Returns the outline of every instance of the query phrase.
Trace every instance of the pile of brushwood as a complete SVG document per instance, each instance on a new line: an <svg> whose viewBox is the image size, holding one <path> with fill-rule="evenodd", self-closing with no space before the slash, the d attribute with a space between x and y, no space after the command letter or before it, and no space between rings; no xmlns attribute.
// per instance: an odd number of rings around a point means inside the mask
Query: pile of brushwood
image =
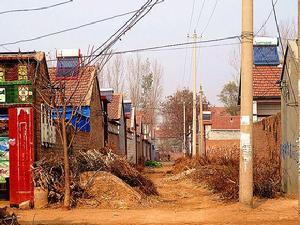
<svg viewBox="0 0 300 225"><path fill-rule="evenodd" d="M70 156L71 180L71 206L76 206L77 200L83 197L87 197L85 192L85 188L80 186L80 174L84 172L93 171L104 171L109 172L123 180L126 183L137 190L143 195L159 195L152 181L142 175L123 158L111 152L110 149L104 148L105 149L95 150L81 151ZM61 202L64 197L64 172L63 159L55 155L51 155L35 163L33 170L35 186L37 187L41 187L45 190L48 190L48 200L50 204Z"/></svg>
<svg viewBox="0 0 300 225"><path fill-rule="evenodd" d="M6 207L2 208L0 208L0 225L19 225L17 218L17 216L13 213L8 212L8 208Z"/></svg>
<svg viewBox="0 0 300 225"><path fill-rule="evenodd" d="M181 172L195 168L196 172L190 175L196 182L202 182L215 193L220 195L221 198L225 200L237 200L239 191L239 149L221 149L219 151L207 156L205 159L201 158L196 158L192 159L188 158L181 158L176 161L173 173L177 174ZM254 195L263 198L273 198L281 194L280 190L281 188L280 161L279 157L275 157L272 159L262 158L256 155L254 158Z"/></svg>

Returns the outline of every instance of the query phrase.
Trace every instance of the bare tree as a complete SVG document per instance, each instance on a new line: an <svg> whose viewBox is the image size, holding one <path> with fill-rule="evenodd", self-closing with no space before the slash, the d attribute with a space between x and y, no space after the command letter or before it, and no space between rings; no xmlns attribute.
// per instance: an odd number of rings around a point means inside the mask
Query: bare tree
<svg viewBox="0 0 300 225"><path fill-rule="evenodd" d="M124 69L125 71L124 65L124 61L122 55L115 55L112 59L107 65L103 71L103 73L101 74L103 81L106 81L105 84L101 84L104 86L105 85L108 87L113 88L115 92L120 93L124 93L125 89L125 74Z"/></svg>
<svg viewBox="0 0 300 225"><path fill-rule="evenodd" d="M132 57L127 60L127 74L128 90L130 98L134 107L139 107L141 103L142 88L141 90L141 80L143 76L143 64L141 56L137 54L135 57Z"/></svg>
<svg viewBox="0 0 300 225"><path fill-rule="evenodd" d="M295 40L297 37L297 33L296 24L294 20L282 20L279 25L279 29L281 37L282 42L282 46L284 50L285 51L287 44L288 40ZM282 49L279 50L282 51Z"/></svg>

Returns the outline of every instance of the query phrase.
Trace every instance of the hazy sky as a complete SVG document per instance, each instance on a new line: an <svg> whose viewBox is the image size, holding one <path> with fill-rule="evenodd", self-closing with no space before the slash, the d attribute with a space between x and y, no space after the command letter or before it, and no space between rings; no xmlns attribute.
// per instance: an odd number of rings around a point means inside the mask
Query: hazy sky
<svg viewBox="0 0 300 225"><path fill-rule="evenodd" d="M0 44L41 35L108 17L136 9L142 5L146 0L72 0L74 2L47 10L32 12L20 12L0 15L0 23L1 28ZM158 5L115 45L113 49L123 50L175 43L186 42L188 31L193 32L194 28L201 34L208 21L217 0L206 0L198 25L196 28L197 19L204 0L195 0L195 4L192 22L190 27L193 4L193 0L166 0ZM36 50L54 53L55 49L68 48L79 48L84 52L91 46L98 46L116 30L129 16L93 25L82 29L27 43L5 46L12 51L20 50L25 51ZM205 93L213 104L218 104L217 96L223 84L232 79L233 70L229 65L229 56L233 49L239 45L228 45L200 49L198 60L198 82L201 75ZM180 49L182 50L141 52L142 57L157 58L164 68L164 95L172 94L176 89L184 87L191 87L191 70L192 66L191 62L192 50ZM241 0L218 0L217 7L201 40L240 35L241 31ZM0 11L4 11L12 9L31 8L59 3L65 0L1 0ZM277 9L279 20L296 20L297 10L297 0L278 0ZM256 31L263 23L272 9L271 0L254 0L255 10L255 27ZM272 35L276 35L273 15L267 24L267 31ZM222 43L236 43L232 40ZM1 46L0 51L5 51Z"/></svg>

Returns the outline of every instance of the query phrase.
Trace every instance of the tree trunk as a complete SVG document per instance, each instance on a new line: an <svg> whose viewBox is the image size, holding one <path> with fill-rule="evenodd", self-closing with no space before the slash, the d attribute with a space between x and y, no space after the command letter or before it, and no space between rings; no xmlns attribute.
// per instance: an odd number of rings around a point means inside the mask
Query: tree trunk
<svg viewBox="0 0 300 225"><path fill-rule="evenodd" d="M66 209L70 209L70 170L69 162L68 147L67 139L66 122L63 116L61 119L62 130L63 148L64 162L65 180L65 185L64 202L63 207Z"/></svg>

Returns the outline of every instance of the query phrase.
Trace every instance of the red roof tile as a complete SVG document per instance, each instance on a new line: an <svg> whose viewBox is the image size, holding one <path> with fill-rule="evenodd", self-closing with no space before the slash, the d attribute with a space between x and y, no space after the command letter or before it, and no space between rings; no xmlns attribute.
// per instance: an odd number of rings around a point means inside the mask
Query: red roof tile
<svg viewBox="0 0 300 225"><path fill-rule="evenodd" d="M92 91L94 83L96 80L95 74L96 72L96 67L94 66L88 66L81 68L79 72L79 75L73 78L68 78L64 79L56 77L56 69L55 67L51 68L49 68L49 73L50 79L52 84L56 85L61 83L65 85L65 94L67 98L71 98L71 104L83 106L89 106L91 101Z"/></svg>
<svg viewBox="0 0 300 225"><path fill-rule="evenodd" d="M253 68L253 96L256 97L280 97L281 95L280 89L276 82L281 79L280 78L282 70L282 67L272 66L257 66Z"/></svg>
<svg viewBox="0 0 300 225"><path fill-rule="evenodd" d="M109 119L114 120L119 120L121 118L122 102L122 94L114 93L116 94L113 94L111 103L108 104L108 115Z"/></svg>

